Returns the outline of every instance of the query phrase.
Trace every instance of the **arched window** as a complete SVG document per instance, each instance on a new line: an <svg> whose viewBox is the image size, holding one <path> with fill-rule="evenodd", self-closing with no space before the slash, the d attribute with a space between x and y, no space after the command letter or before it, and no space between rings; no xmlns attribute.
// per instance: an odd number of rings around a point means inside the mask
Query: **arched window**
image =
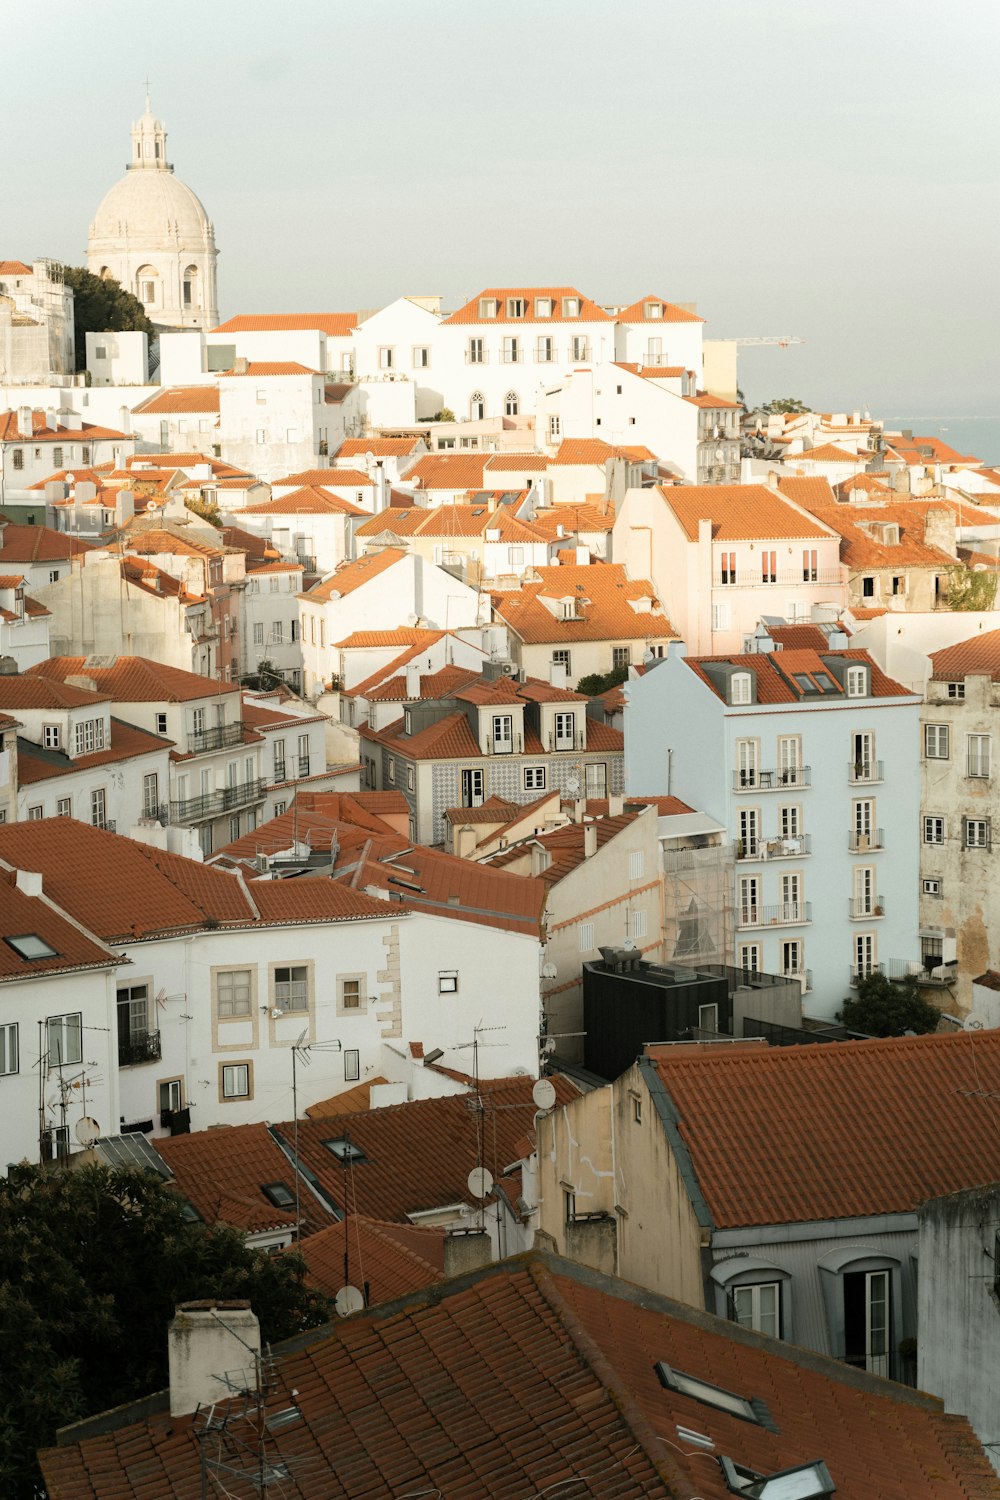
<svg viewBox="0 0 1000 1500"><path fill-rule="evenodd" d="M111 279L113 274L110 268L105 265L100 268L99 274L99 279L104 280Z"/></svg>
<svg viewBox="0 0 1000 1500"><path fill-rule="evenodd" d="M144 265L136 272L136 295L147 307L155 305L157 300L158 274L155 268L150 265Z"/></svg>
<svg viewBox="0 0 1000 1500"><path fill-rule="evenodd" d="M475 391L470 398L469 408L471 420L482 420L485 418L486 408L485 398L480 391Z"/></svg>
<svg viewBox="0 0 1000 1500"><path fill-rule="evenodd" d="M190 264L184 271L182 281L182 290L183 306L187 308L198 305L199 300L198 293L198 267Z"/></svg>
<svg viewBox="0 0 1000 1500"><path fill-rule="evenodd" d="M516 417L519 413L519 399L518 394L514 391L508 391L504 399L504 412L506 417Z"/></svg>

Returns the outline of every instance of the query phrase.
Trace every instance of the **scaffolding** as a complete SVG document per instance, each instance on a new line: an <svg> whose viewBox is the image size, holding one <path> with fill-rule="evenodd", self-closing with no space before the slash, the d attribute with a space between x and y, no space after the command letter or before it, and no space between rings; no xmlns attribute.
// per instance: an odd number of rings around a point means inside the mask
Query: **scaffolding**
<svg viewBox="0 0 1000 1500"><path fill-rule="evenodd" d="M696 844L692 841L691 847L681 847L668 843L663 850L664 890L664 960L727 963L731 961L733 951L734 883L735 853L732 845L720 842Z"/></svg>

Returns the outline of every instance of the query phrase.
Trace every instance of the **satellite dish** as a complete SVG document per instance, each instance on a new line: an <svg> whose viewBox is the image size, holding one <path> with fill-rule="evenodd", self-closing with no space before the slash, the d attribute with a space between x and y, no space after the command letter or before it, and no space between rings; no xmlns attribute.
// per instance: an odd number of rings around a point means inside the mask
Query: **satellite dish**
<svg viewBox="0 0 1000 1500"><path fill-rule="evenodd" d="M537 1109L544 1112L549 1110L556 1104L556 1090L551 1080L542 1077L534 1085L532 1091L532 1097Z"/></svg>
<svg viewBox="0 0 1000 1500"><path fill-rule="evenodd" d="M581 785L578 776L573 776L567 779L566 785L566 789L571 795L575 796L579 794Z"/></svg>
<svg viewBox="0 0 1000 1500"><path fill-rule="evenodd" d="M551 962L547 962L542 968L541 973L542 977L548 979L557 977L558 973L557 966Z"/></svg>
<svg viewBox="0 0 1000 1500"><path fill-rule="evenodd" d="M276 1020L282 1017L286 1013L279 1007L275 1007L270 1010L271 1019Z"/></svg>
<svg viewBox="0 0 1000 1500"><path fill-rule="evenodd" d="M364 461L366 469L370 470L375 463L376 459L374 452L370 450L367 450L364 456Z"/></svg>
<svg viewBox="0 0 1000 1500"><path fill-rule="evenodd" d="M467 1186L472 1197L483 1199L493 1190L493 1176L485 1167L474 1167L469 1175Z"/></svg>
<svg viewBox="0 0 1000 1500"><path fill-rule="evenodd" d="M75 1134L79 1143L88 1148L99 1138L101 1133L99 1124L94 1118L84 1116L76 1123Z"/></svg>
<svg viewBox="0 0 1000 1500"><path fill-rule="evenodd" d="M629 937L625 939L623 946L624 950L629 951L634 951L636 948L636 944L633 938Z"/></svg>
<svg viewBox="0 0 1000 1500"><path fill-rule="evenodd" d="M335 1308L339 1316L345 1317L362 1310L365 1305L363 1296L360 1290L352 1285L345 1285L338 1290L335 1297Z"/></svg>
<svg viewBox="0 0 1000 1500"><path fill-rule="evenodd" d="M979 1013L974 1012L967 1016L963 1023L963 1029L968 1031L977 1030L989 1029L989 1024L985 1016Z"/></svg>

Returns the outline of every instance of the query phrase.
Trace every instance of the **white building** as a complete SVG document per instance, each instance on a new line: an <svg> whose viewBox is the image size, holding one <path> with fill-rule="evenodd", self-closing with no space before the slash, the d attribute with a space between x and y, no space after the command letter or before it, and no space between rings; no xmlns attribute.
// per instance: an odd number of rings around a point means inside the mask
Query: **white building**
<svg viewBox="0 0 1000 1500"><path fill-rule="evenodd" d="M117 470L134 451L135 441L127 432L85 422L74 412L50 408L43 410L25 406L0 414L0 504L10 500L29 501L38 497L30 492L38 481L47 479L57 471L112 463Z"/></svg>
<svg viewBox="0 0 1000 1500"><path fill-rule="evenodd" d="M358 425L358 399L354 386L332 382L321 372L294 361L237 361L236 365L218 376L219 403L218 438L222 458L266 481L297 469L311 468L335 450Z"/></svg>
<svg viewBox="0 0 1000 1500"><path fill-rule="evenodd" d="M726 827L735 849L735 963L740 969L797 977L802 985L804 1014L830 1019L838 1012L851 984L876 969L902 979L920 964L918 936L919 796L917 745L920 699L884 675L865 652L829 650L817 631L817 647L741 656L689 657L684 643L674 643L664 661L625 685L626 784L630 795L674 794Z"/></svg>
<svg viewBox="0 0 1000 1500"><path fill-rule="evenodd" d="M0 384L29 385L58 383L75 374L74 299L72 290L64 283L62 266L42 258L29 265L17 260L0 261Z"/></svg>
<svg viewBox="0 0 1000 1500"><path fill-rule="evenodd" d="M173 174L173 166L167 162L167 133L163 123L152 114L147 96L145 113L132 125L130 158L126 175L107 192L91 225L88 243L88 268L98 276L114 278L141 301L151 322L161 329L210 328L218 322L216 271L217 255L212 224L197 196Z"/></svg>

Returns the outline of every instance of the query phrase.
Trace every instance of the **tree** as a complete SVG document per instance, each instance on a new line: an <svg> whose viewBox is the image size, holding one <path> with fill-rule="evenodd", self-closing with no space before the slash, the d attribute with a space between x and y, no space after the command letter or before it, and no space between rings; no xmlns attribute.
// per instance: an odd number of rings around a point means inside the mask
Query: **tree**
<svg viewBox="0 0 1000 1500"><path fill-rule="evenodd" d="M899 1036L907 1032L922 1034L935 1031L941 1019L940 1010L921 996L916 978L911 975L901 982L894 982L878 971L859 980L857 995L844 1001L839 1018L848 1029L879 1037Z"/></svg>
<svg viewBox="0 0 1000 1500"><path fill-rule="evenodd" d="M261 1323L262 1338L275 1341L329 1320L330 1301L304 1284L304 1264L297 1255L270 1256L247 1247L238 1231L189 1221L183 1199L151 1174L124 1169L47 1170L32 1166L14 1166L0 1183L0 1327L3 1331L3 1366L0 1375L0 1492L10 1500L31 1500L40 1490L34 1450L53 1444L56 1427L163 1388L167 1377L167 1327L177 1302L209 1297L249 1299Z"/></svg>
<svg viewBox="0 0 1000 1500"><path fill-rule="evenodd" d="M629 673L628 667L614 668L606 674L593 673L581 678L576 685L576 691L589 697L596 697L627 680Z"/></svg>
<svg viewBox="0 0 1000 1500"><path fill-rule="evenodd" d="M77 370L86 369L86 332L127 331L141 331L154 338L156 330L146 315L143 304L114 278L100 278L83 267L65 267L63 280L74 291L74 326Z"/></svg>
<svg viewBox="0 0 1000 1500"><path fill-rule="evenodd" d="M947 598L949 607L955 611L988 611L994 608L998 585L998 573L982 569L972 569L961 565L949 569Z"/></svg>
<svg viewBox="0 0 1000 1500"><path fill-rule="evenodd" d="M456 418L454 413L450 408L444 407L437 411L430 420L436 422L455 422Z"/></svg>
<svg viewBox="0 0 1000 1500"><path fill-rule="evenodd" d="M806 413L813 410L797 398L775 398L761 406L759 410L765 414L798 413Z"/></svg>

